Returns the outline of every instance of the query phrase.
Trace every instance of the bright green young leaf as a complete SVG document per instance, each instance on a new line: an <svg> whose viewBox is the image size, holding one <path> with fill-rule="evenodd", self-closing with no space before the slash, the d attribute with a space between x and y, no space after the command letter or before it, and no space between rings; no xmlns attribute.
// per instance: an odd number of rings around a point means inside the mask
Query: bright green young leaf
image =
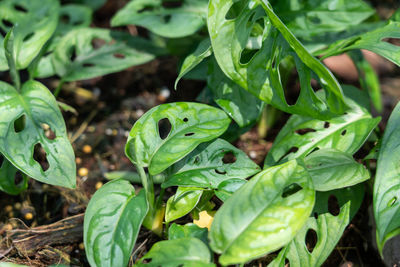
<svg viewBox="0 0 400 267"><path fill-rule="evenodd" d="M166 205L165 218L165 222L170 222L177 219L182 217L189 213L199 202L203 192L203 189L199 188L187 187L178 187L175 195L171 196L168 200Z"/></svg>
<svg viewBox="0 0 400 267"><path fill-rule="evenodd" d="M52 62L57 74L65 81L83 80L123 70L129 67L142 64L154 59L156 53L161 53L151 42L141 38L130 36L129 34L121 32L116 32L104 29L94 28L82 28L71 31L61 39L52 56Z"/></svg>
<svg viewBox="0 0 400 267"><path fill-rule="evenodd" d="M141 26L146 28L158 35L169 38L175 38L187 36L193 34L205 25L207 10L207 0L196 0L174 1L169 4L169 1L155 0L132 0L112 18L111 25L114 26L121 26L131 24ZM181 5L176 7L176 3Z"/></svg>
<svg viewBox="0 0 400 267"><path fill-rule="evenodd" d="M56 29L58 21L59 11L59 2L52 0L44 0L40 1L36 0L27 1L23 0L4 0L0 2L0 43L3 43L3 39L6 33L9 32L12 27L14 27L14 54L16 58L16 63L17 69L25 69L29 64L38 54L43 46L50 38ZM0 45L0 72L8 69L7 62L4 53L4 49Z"/></svg>
<svg viewBox="0 0 400 267"><path fill-rule="evenodd" d="M381 118L373 118L365 106L369 103L368 99L363 92L353 87L345 86L344 89L346 96L346 101L350 108L346 114L324 121L319 120L304 116L297 115L293 115L282 129L276 138L273 145L266 158L265 163L265 167L272 166L283 161L306 156L314 150L326 148L333 148L347 153L352 155L362 146L379 122Z"/></svg>
<svg viewBox="0 0 400 267"><path fill-rule="evenodd" d="M312 179L316 191L327 191L351 186L362 182L370 178L369 172L364 165L358 163L353 159L352 155L335 149L327 148L313 152L304 159L307 169Z"/></svg>
<svg viewBox="0 0 400 267"><path fill-rule="evenodd" d="M0 190L5 192L8 194L13 195L17 195L22 192L26 190L28 186L28 177L24 174L20 172L7 160L0 154ZM18 183L20 184L15 184L15 178L17 174L18 171L22 178L22 181Z"/></svg>
<svg viewBox="0 0 400 267"><path fill-rule="evenodd" d="M322 265L334 249L346 227L360 206L363 198L363 186L357 186L348 188L321 193L317 191L315 206L313 216L308 218L307 222L294 238L279 254L275 260L268 265L268 267L282 267L287 266L286 258L289 262L290 266L322 266ZM336 201L340 209L333 214L328 211L328 201L331 196ZM312 231L316 236L316 242L313 248L310 243L304 243L308 241L312 242ZM307 237L311 239L309 241Z"/></svg>
<svg viewBox="0 0 400 267"><path fill-rule="evenodd" d="M210 262L211 254L207 246L203 242L198 239L193 237L183 238L157 242L146 255L142 257L140 263L134 266L141 267L149 266L147 267L177 267L181 266L200 267L211 267L216 265ZM148 260L151 259L151 262L147 263L143 263L144 260Z"/></svg>
<svg viewBox="0 0 400 267"><path fill-rule="evenodd" d="M244 263L278 249L289 243L306 222L313 208L315 195L311 179L307 172L295 159L281 165L269 168L255 176L232 195L222 206L215 215L209 236L211 248L216 252L222 254L219 260L222 265L226 265L238 263Z"/></svg>
<svg viewBox="0 0 400 267"><path fill-rule="evenodd" d="M193 152L167 170L167 175L168 177L162 185L162 187L177 186L183 186L202 187L216 189L221 182L234 178L245 179L259 172L261 168L248 157L244 152L222 139L218 139L212 142L199 145Z"/></svg>
<svg viewBox="0 0 400 267"><path fill-rule="evenodd" d="M187 102L177 102L175 103L163 104L151 109L138 120L133 127L130 133L125 150L128 157L134 163L144 167L148 167L151 175L158 174L187 155L201 143L212 140L224 133L228 127L230 122L229 118L222 110L203 104ZM168 124L170 130L166 136L161 136L159 125L163 123Z"/></svg>
<svg viewBox="0 0 400 267"><path fill-rule="evenodd" d="M377 243L381 254L386 241L400 233L400 149L400 104L398 104L391 114L383 137L378 156L377 169L374 187L373 198L374 215L377 227Z"/></svg>
<svg viewBox="0 0 400 267"><path fill-rule="evenodd" d="M45 183L73 188L75 187L76 173L76 169L74 153L71 145L69 142L64 121L55 99L49 90L40 83L35 81L29 81L22 85L21 93L8 84L0 81L0 114L6 114L6 116L0 116L0 152L15 166L24 173L37 180ZM48 166L40 166L39 161L44 161L44 159L35 159L36 155L33 150L39 150L42 148L45 152ZM51 130L53 134L48 135Z"/></svg>
<svg viewBox="0 0 400 267"><path fill-rule="evenodd" d="M171 240L183 238L192 238L192 237L200 239L203 243L207 245L208 243L208 229L206 228L201 228L195 224L191 223L189 223L185 225L181 225L174 223L168 228L168 239Z"/></svg>
<svg viewBox="0 0 400 267"><path fill-rule="evenodd" d="M218 186L217 190L215 190L215 195L221 200L225 202L226 201L232 196L234 192L235 192L247 182L247 180L234 178L235 179L226 180L220 183Z"/></svg>
<svg viewBox="0 0 400 267"><path fill-rule="evenodd" d="M122 180L115 180L106 184L95 193L89 203L84 218L84 241L87 258L91 266L127 266L141 226L142 222L148 211L148 205L146 199L144 189L137 195L135 195L135 189L128 181Z"/></svg>
<svg viewBox="0 0 400 267"><path fill-rule="evenodd" d="M317 59L312 56L280 20L275 14L267 1L261 1L262 7L255 1L247 0L234 3L234 0L211 0L209 5L208 18L208 25L213 51L219 65L225 74L236 83L262 100L285 112L301 114L319 118L325 118L332 117L333 113L343 113L346 107L343 98L341 87L330 71ZM288 58L293 58L299 75L301 90L299 97L294 105L288 104L281 79L280 64ZM325 102L315 94L311 84L311 78L316 78L327 93L327 98ZM256 44L260 40L260 45L248 46L255 39ZM239 14L233 14L235 10Z"/></svg>

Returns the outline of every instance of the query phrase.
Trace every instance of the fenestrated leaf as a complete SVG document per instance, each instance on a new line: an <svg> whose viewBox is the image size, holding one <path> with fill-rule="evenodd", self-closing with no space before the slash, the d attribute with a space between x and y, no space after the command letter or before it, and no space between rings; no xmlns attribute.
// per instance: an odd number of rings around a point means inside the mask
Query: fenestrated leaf
<svg viewBox="0 0 400 267"><path fill-rule="evenodd" d="M107 0L74 0L72 1L77 2L88 6L89 7L93 9L98 9L104 5L106 1Z"/></svg>
<svg viewBox="0 0 400 267"><path fill-rule="evenodd" d="M319 120L304 116L297 115L293 115L282 129L276 138L273 145L266 158L264 167L271 166L283 161L306 156L314 150L325 148L333 148L347 153L352 155L361 147L380 120L380 118L373 118L369 112L367 106L369 102L367 96L362 91L350 86L345 86L344 89L346 96L346 101L350 108L346 114L324 121Z"/></svg>
<svg viewBox="0 0 400 267"><path fill-rule="evenodd" d="M218 139L213 142L199 145L193 152L167 170L167 175L168 177L162 185L162 187L176 186L189 186L202 187L216 189L221 182L235 178L244 179L253 175L260 171L260 167L250 159L247 156L244 152L222 139Z"/></svg>
<svg viewBox="0 0 400 267"><path fill-rule="evenodd" d="M290 266L321 266L331 253L341 237L346 227L360 206L364 195L363 186L356 186L354 187L331 191L322 193L317 192L313 217L308 218L307 222L294 238L279 254L275 260L268 265L268 267L287 266L286 258L289 262ZM336 197L340 211L334 211L339 214L332 215L328 209L328 203L330 195ZM315 231L317 239L314 247L309 246L312 244L306 244L308 231Z"/></svg>
<svg viewBox="0 0 400 267"><path fill-rule="evenodd" d="M309 174L295 159L281 165L269 168L257 175L233 194L222 206L215 215L209 236L211 248L216 252L222 254L219 260L222 265L227 265L237 263L243 263L278 249L287 244L303 226L312 211L314 204L315 192Z"/></svg>
<svg viewBox="0 0 400 267"><path fill-rule="evenodd" d="M116 32L105 29L93 28L82 28L71 31L60 40L59 44L53 53L52 60L56 73L65 81L71 81L87 79L115 72L120 71L129 67L145 63L153 59L157 53L162 53L151 42L139 37L134 37L122 32Z"/></svg>
<svg viewBox="0 0 400 267"><path fill-rule="evenodd" d="M17 195L27 189L28 185L28 177L24 174L20 173L22 178L22 182L21 180L18 184L15 184L15 178L17 174L18 170L7 160L0 154L0 190L12 195Z"/></svg>
<svg viewBox="0 0 400 267"><path fill-rule="evenodd" d="M40 51L42 47L50 38L56 29L58 21L59 5L59 1L47 0L40 1L10 0L0 1L0 43L3 43L5 34L14 26L14 51L16 59L16 63L17 69L25 69ZM0 45L0 72L8 69L7 62L4 53L4 49Z"/></svg>
<svg viewBox="0 0 400 267"><path fill-rule="evenodd" d="M374 215L377 227L377 243L381 254L386 241L400 233L400 167L400 104L398 104L391 114L383 137L378 156L377 169L374 186L373 199Z"/></svg>
<svg viewBox="0 0 400 267"><path fill-rule="evenodd" d="M168 1L156 0L135 0L130 2L113 17L111 21L111 26L121 26L131 24L144 27L161 36L169 38L175 38L187 36L193 34L205 25L207 10L207 0L195 0L175 1L172 5L168 5ZM181 6L175 7L177 1Z"/></svg>
<svg viewBox="0 0 400 267"><path fill-rule="evenodd" d="M20 94L15 88L4 82L0 82L0 152L15 166L24 173L37 180L49 184L75 188L76 170L75 159L73 150L67 136L65 124L57 103L54 97L49 90L40 83L35 81L29 81L22 85ZM46 159L49 165L45 171L34 157L34 149L34 148L40 145L46 153ZM54 132L54 138L47 137L45 131L45 125Z"/></svg>
<svg viewBox="0 0 400 267"><path fill-rule="evenodd" d="M60 11L60 17L58 25L54 36L60 36L64 35L70 31L74 29L85 27L89 27L92 20L92 16L93 10L88 7L84 5L74 4L69 4L61 6Z"/></svg>
<svg viewBox="0 0 400 267"><path fill-rule="evenodd" d="M168 222L172 221L184 216L190 212L198 203L203 193L203 189L199 188L185 187L178 187L176 194L170 197L167 202L166 207L165 217L165 221Z"/></svg>
<svg viewBox="0 0 400 267"><path fill-rule="evenodd" d="M226 180L220 183L218 186L217 190L215 190L215 195L221 200L225 202L228 199L232 196L234 192L235 192L247 182L247 180L241 179L229 179L231 180Z"/></svg>
<svg viewBox="0 0 400 267"><path fill-rule="evenodd" d="M122 180L115 180L106 184L95 193L90 201L85 213L84 222L84 235L85 251L89 262L91 266L127 266L141 226L142 222L148 211L148 206L144 190L135 196L135 189L128 181Z"/></svg>
<svg viewBox="0 0 400 267"><path fill-rule="evenodd" d="M208 243L208 229L206 228L201 228L195 224L191 223L189 223L185 225L181 225L174 223L168 228L168 239L170 240L184 238L190 238L192 237L200 239L203 243L207 245Z"/></svg>
<svg viewBox="0 0 400 267"><path fill-rule="evenodd" d="M286 27L275 14L267 1L260 1L262 8L257 2L249 0L237 2L234 6L234 0L212 0L209 5L208 18L208 25L213 51L220 67L227 76L239 85L262 100L286 112L307 115L312 117L323 118L331 117L335 113L344 113L345 107L341 87L329 70L317 59L312 56ZM293 57L299 75L301 90L299 97L294 105L289 105L286 100L283 85L281 80L279 66L287 57ZM324 101L317 96L311 86L311 79L314 73L327 94L328 98ZM259 47L247 45L253 41L260 43ZM236 17L231 14L233 7L239 13Z"/></svg>
<svg viewBox="0 0 400 267"><path fill-rule="evenodd" d="M160 266L167 267L177 267L181 266L200 267L211 267L216 265L210 262L211 256L210 252L208 248L203 242L196 238L192 237L190 238L183 238L164 241L157 242L145 256L141 260L136 266L138 267L145 266L152 267L152 266L156 267ZM142 262L151 258L151 262L147 263Z"/></svg>
<svg viewBox="0 0 400 267"><path fill-rule="evenodd" d="M328 148L322 149L312 153L305 158L306 167L312 179L316 191L327 191L351 186L362 182L370 178L369 172L364 165L358 163L353 159L352 155L335 149Z"/></svg>
<svg viewBox="0 0 400 267"><path fill-rule="evenodd" d="M154 175L161 172L188 154L197 147L200 143L210 141L221 135L228 128L230 121L229 117L221 110L204 104L185 102L177 102L157 106L145 113L134 125L129 135L125 150L128 157L134 163L144 167L149 167L150 174ZM168 134L164 139L161 138L158 125L164 119L168 119L171 128Z"/></svg>

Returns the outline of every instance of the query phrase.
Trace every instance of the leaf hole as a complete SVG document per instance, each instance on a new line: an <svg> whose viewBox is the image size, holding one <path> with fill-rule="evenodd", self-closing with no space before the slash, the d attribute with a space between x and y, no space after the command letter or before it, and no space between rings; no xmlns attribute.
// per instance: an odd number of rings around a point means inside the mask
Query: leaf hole
<svg viewBox="0 0 400 267"><path fill-rule="evenodd" d="M315 211L313 215L315 219L318 219L318 213L316 212Z"/></svg>
<svg viewBox="0 0 400 267"><path fill-rule="evenodd" d="M299 77L297 67L294 67L291 72L289 78L290 82L291 80L293 82L288 83L284 89L283 87L285 98L287 105L292 106L296 104L298 99L299 98L301 89L298 77ZM285 73L283 72L282 71L282 67L284 62L294 62L294 60L293 56L289 56L283 59L279 65L279 73Z"/></svg>
<svg viewBox="0 0 400 267"><path fill-rule="evenodd" d="M1 153L0 155L0 168L1 168L4 161L4 157Z"/></svg>
<svg viewBox="0 0 400 267"><path fill-rule="evenodd" d="M198 164L200 161L200 157L198 156L196 156L194 162L194 164Z"/></svg>
<svg viewBox="0 0 400 267"><path fill-rule="evenodd" d="M69 24L70 22L70 16L66 14L65 14L61 16L60 21L65 24Z"/></svg>
<svg viewBox="0 0 400 267"><path fill-rule="evenodd" d="M246 49L242 50L240 57L240 63L244 65L248 64L255 56L259 50L260 49L252 49L244 48Z"/></svg>
<svg viewBox="0 0 400 267"><path fill-rule="evenodd" d="M317 244L318 238L316 231L313 229L309 229L306 234L305 241L307 249L311 254Z"/></svg>
<svg viewBox="0 0 400 267"><path fill-rule="evenodd" d="M185 117L183 120L183 122L188 122L188 118Z"/></svg>
<svg viewBox="0 0 400 267"><path fill-rule="evenodd" d="M196 133L191 132L190 133L186 133L185 136L192 136Z"/></svg>
<svg viewBox="0 0 400 267"><path fill-rule="evenodd" d="M163 1L162 4L163 7L166 8L178 8L182 6L183 5L183 1Z"/></svg>
<svg viewBox="0 0 400 267"><path fill-rule="evenodd" d="M10 21L5 19L2 19L2 24L7 27L9 28L13 27L14 24Z"/></svg>
<svg viewBox="0 0 400 267"><path fill-rule="evenodd" d="M14 179L14 184L17 186L21 184L22 182L23 184L24 179L22 173L19 171L18 170L15 174Z"/></svg>
<svg viewBox="0 0 400 267"><path fill-rule="evenodd" d="M319 17L313 16L315 17L310 17L309 19L311 23L316 24L320 24L321 23L321 19Z"/></svg>
<svg viewBox="0 0 400 267"><path fill-rule="evenodd" d="M152 6L145 6L145 7L139 10L138 13L141 13L149 11L153 11L154 9L154 7Z"/></svg>
<svg viewBox="0 0 400 267"><path fill-rule="evenodd" d="M22 132L25 128L26 124L26 118L25 114L24 114L19 117L19 118L14 121L14 129L16 133Z"/></svg>
<svg viewBox="0 0 400 267"><path fill-rule="evenodd" d="M94 38L91 40L91 44L93 48L93 49L97 50L99 49L107 43L106 41L100 38Z"/></svg>
<svg viewBox="0 0 400 267"><path fill-rule="evenodd" d="M333 215L334 216L338 216L340 212L340 208L339 203L335 195L330 195L328 199L328 209L329 213Z"/></svg>
<svg viewBox="0 0 400 267"><path fill-rule="evenodd" d="M390 207L394 206L394 205L397 201L397 197L393 197L388 203L388 207Z"/></svg>
<svg viewBox="0 0 400 267"><path fill-rule="evenodd" d="M290 154L292 153L296 153L298 151L298 147L292 146L294 147L292 147L277 161L279 162Z"/></svg>
<svg viewBox="0 0 400 267"><path fill-rule="evenodd" d="M42 123L41 126L47 139L52 140L54 140L56 138L56 134L55 133L48 124L44 123Z"/></svg>
<svg viewBox="0 0 400 267"><path fill-rule="evenodd" d="M326 129L330 127L330 123L329 122L325 122L324 125L325 130Z"/></svg>
<svg viewBox="0 0 400 267"><path fill-rule="evenodd" d="M77 47L73 46L70 51L70 61L74 61L75 60L77 56L76 52L76 48Z"/></svg>
<svg viewBox="0 0 400 267"><path fill-rule="evenodd" d="M292 195L293 195L303 189L302 188L302 187L296 183L294 183L290 185L286 187L285 187L282 193L282 198L286 198Z"/></svg>
<svg viewBox="0 0 400 267"><path fill-rule="evenodd" d="M168 118L162 118L158 123L158 129L160 138L163 140L168 136L171 130L171 124Z"/></svg>
<svg viewBox="0 0 400 267"><path fill-rule="evenodd" d="M87 68L96 66L92 63L85 63L84 62L83 67Z"/></svg>
<svg viewBox="0 0 400 267"><path fill-rule="evenodd" d="M236 1L230 8L225 16L226 21L227 20L231 20L235 19L239 16L242 11L244 7L243 3L242 2L244 1Z"/></svg>
<svg viewBox="0 0 400 267"><path fill-rule="evenodd" d="M233 152L229 152L225 153L223 158L222 160L224 164L230 164L235 163L237 159L236 158Z"/></svg>
<svg viewBox="0 0 400 267"><path fill-rule="evenodd" d="M26 13L29 11L23 6L19 4L14 4L14 9L21 12Z"/></svg>
<svg viewBox="0 0 400 267"><path fill-rule="evenodd" d="M283 266L287 267L290 267L290 262L286 257L285 260L285 265Z"/></svg>
<svg viewBox="0 0 400 267"><path fill-rule="evenodd" d="M47 156L45 151L40 143L37 143L34 147L33 159L37 162L38 162L41 167L43 171L47 171L49 168L49 163L47 160Z"/></svg>
<svg viewBox="0 0 400 267"><path fill-rule="evenodd" d="M400 38L383 38L381 41L388 43L395 46L400 46Z"/></svg>
<svg viewBox="0 0 400 267"><path fill-rule="evenodd" d="M23 42L27 42L28 41L34 36L34 32L32 32L28 34L24 37Z"/></svg>
<svg viewBox="0 0 400 267"><path fill-rule="evenodd" d="M215 169L215 171L217 174L224 175L228 173L225 171L221 171L217 169Z"/></svg>
<svg viewBox="0 0 400 267"><path fill-rule="evenodd" d="M295 131L296 133L300 135L304 135L311 132L315 132L317 131L311 128L302 128L304 129L299 129Z"/></svg>
<svg viewBox="0 0 400 267"><path fill-rule="evenodd" d="M342 136L346 135L347 131L348 130L344 130L341 132L341 136Z"/></svg>
<svg viewBox="0 0 400 267"><path fill-rule="evenodd" d="M116 58L120 59L124 59L125 57L125 55L120 53L115 53L113 56Z"/></svg>
<svg viewBox="0 0 400 267"><path fill-rule="evenodd" d="M162 17L164 18L163 19L164 23L169 23L172 17L171 15L166 15Z"/></svg>

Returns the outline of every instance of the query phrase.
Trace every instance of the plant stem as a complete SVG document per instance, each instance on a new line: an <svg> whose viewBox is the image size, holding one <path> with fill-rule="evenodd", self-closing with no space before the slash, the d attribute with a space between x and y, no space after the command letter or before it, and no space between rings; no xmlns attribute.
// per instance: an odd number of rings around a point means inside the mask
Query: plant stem
<svg viewBox="0 0 400 267"><path fill-rule="evenodd" d="M143 167L136 165L136 167L140 176L142 183L143 186L146 192L146 196L148 201L149 207L149 211L153 212L154 208L154 188L151 176L146 174Z"/></svg>
<svg viewBox="0 0 400 267"><path fill-rule="evenodd" d="M65 82L64 80L60 80L60 81L53 94L55 98L58 96L61 90L63 85Z"/></svg>

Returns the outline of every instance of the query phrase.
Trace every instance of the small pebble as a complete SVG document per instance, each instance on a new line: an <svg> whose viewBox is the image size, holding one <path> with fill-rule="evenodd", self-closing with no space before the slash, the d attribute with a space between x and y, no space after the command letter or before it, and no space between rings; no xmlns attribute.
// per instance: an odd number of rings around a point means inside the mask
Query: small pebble
<svg viewBox="0 0 400 267"><path fill-rule="evenodd" d="M14 211L13 213L12 211L8 213L8 217L10 218L14 218Z"/></svg>
<svg viewBox="0 0 400 267"><path fill-rule="evenodd" d="M100 181L98 182L97 182L95 186L96 190L100 189L103 185L104 184Z"/></svg>
<svg viewBox="0 0 400 267"><path fill-rule="evenodd" d="M19 210L20 210L22 206L21 203L18 202L14 204L14 209Z"/></svg>
<svg viewBox="0 0 400 267"><path fill-rule="evenodd" d="M81 242L79 245L79 249L82 250L86 249L85 248L84 245L85 244Z"/></svg>
<svg viewBox="0 0 400 267"><path fill-rule="evenodd" d="M112 131L112 135L115 136L119 135L118 134L118 130L117 129L113 129Z"/></svg>
<svg viewBox="0 0 400 267"><path fill-rule="evenodd" d="M76 164L81 164L82 163L82 159L78 157L77 156L75 160Z"/></svg>
<svg viewBox="0 0 400 267"><path fill-rule="evenodd" d="M255 159L257 157L257 153L254 151L250 151L249 154L250 158Z"/></svg>
<svg viewBox="0 0 400 267"><path fill-rule="evenodd" d="M109 128L108 128L105 130L105 134L110 136L111 134L112 136L113 130Z"/></svg>
<svg viewBox="0 0 400 267"><path fill-rule="evenodd" d="M12 211L13 209L14 208L10 205L6 205L8 206L5 206L4 211L7 212L7 213Z"/></svg>
<svg viewBox="0 0 400 267"><path fill-rule="evenodd" d="M82 176L87 176L89 172L90 171L86 168L82 167L83 168L79 168L78 173L79 176L84 177Z"/></svg>
<svg viewBox="0 0 400 267"><path fill-rule="evenodd" d="M92 151L92 147L89 145L84 145L82 149L83 152L87 154L90 154Z"/></svg>
<svg viewBox="0 0 400 267"><path fill-rule="evenodd" d="M24 217L26 220L32 220L33 218L33 214L30 212L29 212L25 214Z"/></svg>

